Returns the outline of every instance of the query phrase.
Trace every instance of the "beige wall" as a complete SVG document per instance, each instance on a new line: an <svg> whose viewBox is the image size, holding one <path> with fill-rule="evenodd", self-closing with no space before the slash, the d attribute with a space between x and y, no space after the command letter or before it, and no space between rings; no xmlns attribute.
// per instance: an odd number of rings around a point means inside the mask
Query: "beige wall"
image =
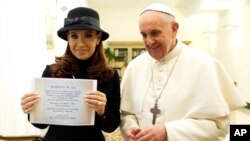
<svg viewBox="0 0 250 141"><path fill-rule="evenodd" d="M222 62L233 78L238 84L238 86L243 95L247 98L248 101L250 101L250 86L249 88L250 80L250 58L249 54L250 50L250 44L249 40L250 34L250 26L249 28L250 21L248 20L250 16L250 7L249 3L244 3L241 8L221 13L220 17L218 18L220 19L218 25L219 28L217 32L218 36L218 42L213 54L216 57ZM228 30L224 28L221 27L227 25L234 25L237 27L234 29L230 29Z"/></svg>
<svg viewBox="0 0 250 141"><path fill-rule="evenodd" d="M99 12L101 20L101 26L110 33L110 37L108 40L116 41L125 40L133 40L131 41L137 40L141 40L141 36L139 32L138 25L139 16L141 11L144 7L146 5L134 6L122 6L118 7L108 6L104 6L100 7L92 5L88 5L91 7L95 9ZM177 14L177 20L180 21L186 20L184 16L177 11L173 9ZM182 37L184 35L178 35ZM179 30L183 30L182 28Z"/></svg>

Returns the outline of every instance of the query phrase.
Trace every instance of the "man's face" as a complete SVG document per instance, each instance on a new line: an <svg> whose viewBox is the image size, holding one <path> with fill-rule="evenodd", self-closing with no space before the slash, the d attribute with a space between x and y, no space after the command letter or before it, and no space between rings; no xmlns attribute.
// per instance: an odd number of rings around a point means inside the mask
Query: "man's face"
<svg viewBox="0 0 250 141"><path fill-rule="evenodd" d="M161 59L172 50L175 46L176 35L178 28L178 24L176 23L167 23L166 16L164 13L153 11L145 11L141 16L139 22L139 26L140 32L143 38L143 40L147 50L152 57L158 60Z"/></svg>

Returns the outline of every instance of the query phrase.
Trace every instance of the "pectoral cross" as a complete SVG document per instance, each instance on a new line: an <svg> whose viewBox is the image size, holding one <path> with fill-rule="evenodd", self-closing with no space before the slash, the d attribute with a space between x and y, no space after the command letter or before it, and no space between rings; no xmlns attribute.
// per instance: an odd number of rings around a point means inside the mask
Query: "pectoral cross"
<svg viewBox="0 0 250 141"><path fill-rule="evenodd" d="M154 106L154 108L151 108L150 111L153 115L152 125L153 124L154 125L156 120L157 114L161 113L160 112L160 108L159 110L157 106L157 101L156 99Z"/></svg>

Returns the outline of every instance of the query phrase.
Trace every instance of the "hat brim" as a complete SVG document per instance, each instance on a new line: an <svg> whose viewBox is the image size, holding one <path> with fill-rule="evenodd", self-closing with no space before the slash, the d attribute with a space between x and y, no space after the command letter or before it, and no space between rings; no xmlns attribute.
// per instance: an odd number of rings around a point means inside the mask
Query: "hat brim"
<svg viewBox="0 0 250 141"><path fill-rule="evenodd" d="M95 26L83 24L76 24L71 26L65 27L64 27L60 29L57 31L57 35L61 38L67 41L68 40L67 37L67 32L70 30L78 30L85 29L94 30L102 32L102 35L101 40L103 41L107 39L108 39L109 35L108 33L101 29Z"/></svg>

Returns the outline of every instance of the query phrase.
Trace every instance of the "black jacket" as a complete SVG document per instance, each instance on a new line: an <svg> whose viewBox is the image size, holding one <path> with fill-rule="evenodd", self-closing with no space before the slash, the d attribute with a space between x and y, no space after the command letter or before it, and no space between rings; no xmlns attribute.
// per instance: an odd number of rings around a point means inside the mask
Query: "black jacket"
<svg viewBox="0 0 250 141"><path fill-rule="evenodd" d="M37 124L33 124L34 126L38 128L43 129L47 128L49 126L48 132L46 134L44 138L45 141L105 141L104 135L102 134L102 130L106 132L111 132L115 130L120 124L120 82L118 74L116 70L115 73L113 77L109 80L108 81L101 84L98 84L97 89L97 90L102 92L106 94L107 100L106 108L105 113L105 117L106 118L102 119L96 114L95 118L95 122L94 126L63 126L55 125ZM81 72L74 76L77 79L86 79L86 71L79 71ZM51 77L49 71L51 66L47 65L43 73L42 77Z"/></svg>

